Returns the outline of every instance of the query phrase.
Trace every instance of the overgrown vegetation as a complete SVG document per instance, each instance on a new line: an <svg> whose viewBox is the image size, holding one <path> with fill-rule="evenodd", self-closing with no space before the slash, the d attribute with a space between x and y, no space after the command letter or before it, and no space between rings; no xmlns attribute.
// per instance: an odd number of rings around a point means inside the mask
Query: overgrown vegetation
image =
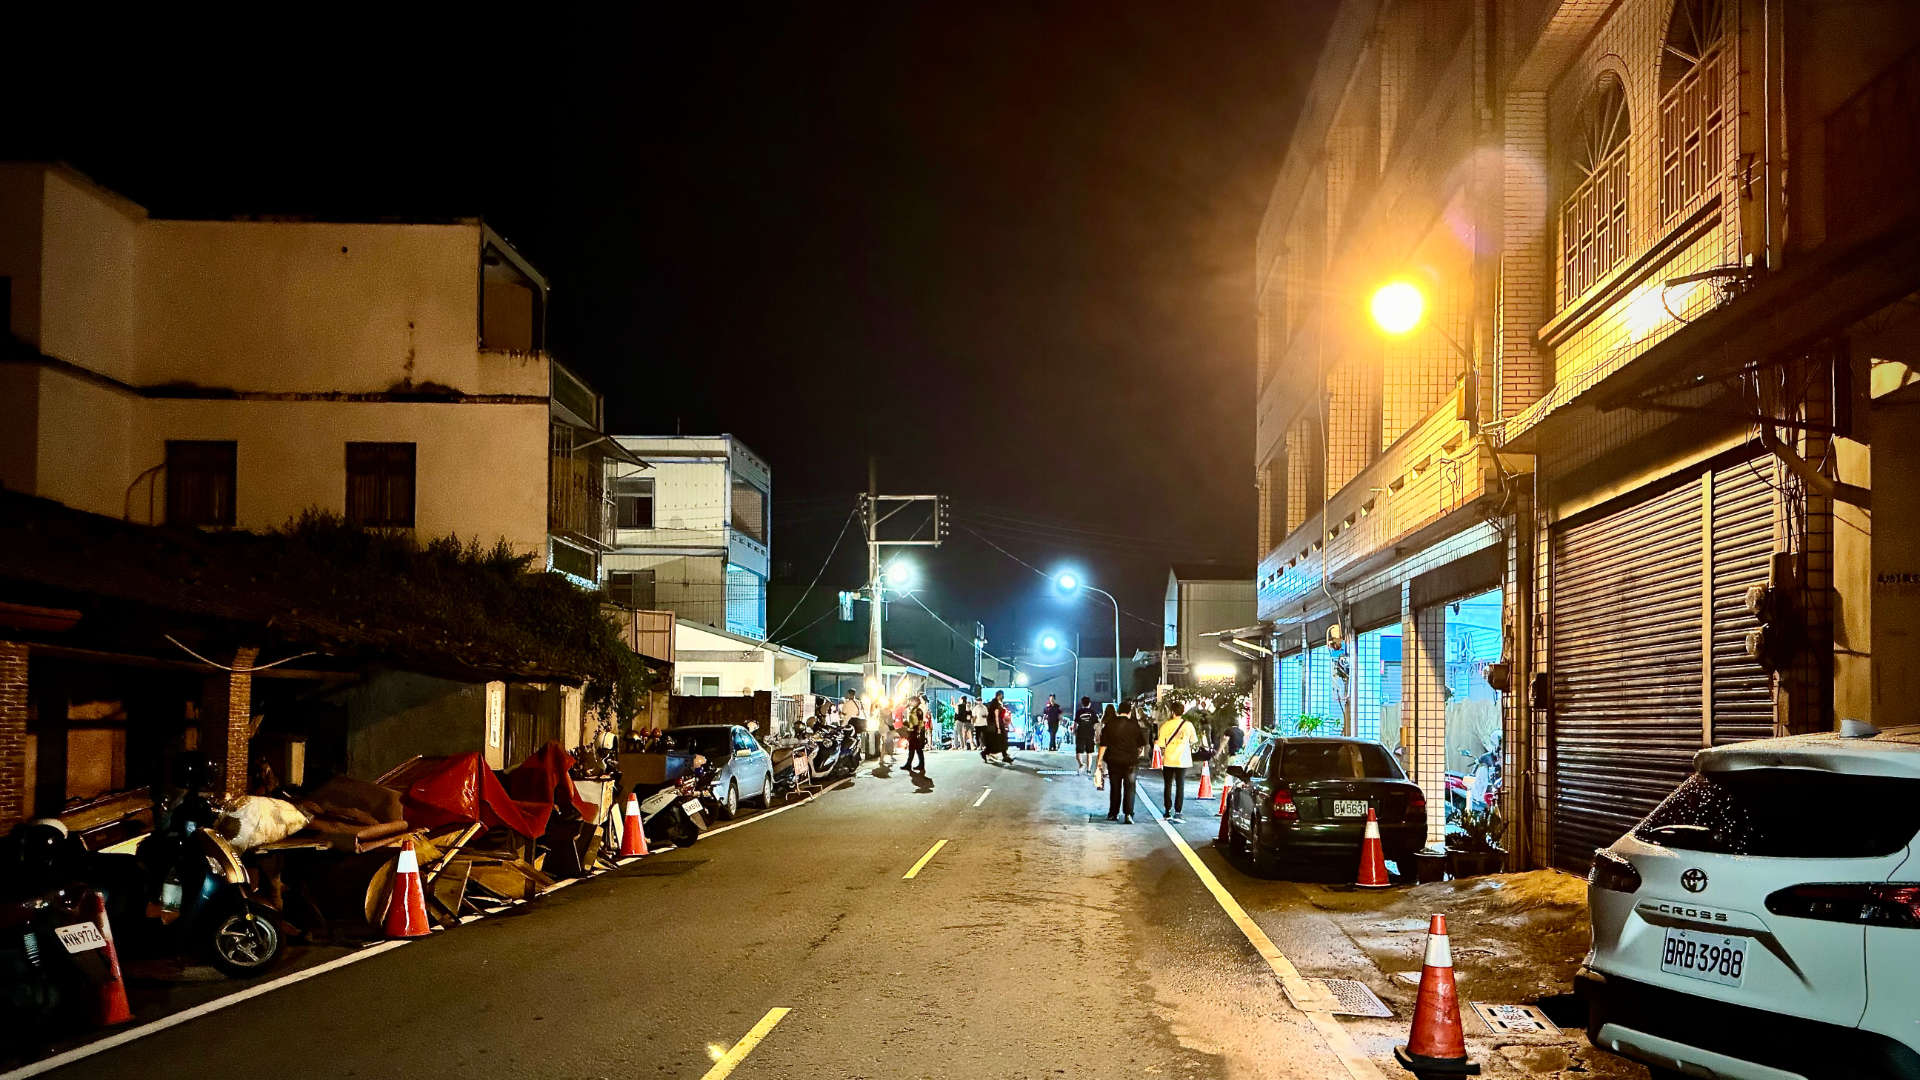
<svg viewBox="0 0 1920 1080"><path fill-rule="evenodd" d="M1230 679L1205 679L1192 686L1173 687L1167 690L1162 700L1182 702L1190 711L1198 710L1201 718L1210 721L1245 716L1259 683L1250 675L1238 675Z"/></svg>
<svg viewBox="0 0 1920 1080"><path fill-rule="evenodd" d="M316 613L346 620L345 630L355 637L406 635L407 641L393 643L404 654L426 647L444 651L450 659L476 667L504 665L510 670L545 671L583 679L587 711L609 711L626 720L636 712L640 693L651 685L653 673L624 643L603 611L601 595L578 588L557 574L531 572L534 556L513 551L503 540L487 545L476 539L445 536L417 545L404 535L360 528L331 513L309 510L272 537L283 545L282 559L272 574L278 585L294 595L325 596Z"/></svg>

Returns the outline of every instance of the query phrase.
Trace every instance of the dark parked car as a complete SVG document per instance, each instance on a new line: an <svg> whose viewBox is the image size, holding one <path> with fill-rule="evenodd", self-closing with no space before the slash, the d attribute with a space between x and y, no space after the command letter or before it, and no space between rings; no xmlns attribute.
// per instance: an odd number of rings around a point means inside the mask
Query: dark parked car
<svg viewBox="0 0 1920 1080"><path fill-rule="evenodd" d="M1338 737L1282 737L1267 742L1242 764L1228 767L1236 785L1229 802L1226 847L1234 855L1250 854L1256 871L1288 859L1357 860L1369 808L1376 814L1387 859L1402 862L1426 842L1426 797L1387 748L1372 740Z"/></svg>

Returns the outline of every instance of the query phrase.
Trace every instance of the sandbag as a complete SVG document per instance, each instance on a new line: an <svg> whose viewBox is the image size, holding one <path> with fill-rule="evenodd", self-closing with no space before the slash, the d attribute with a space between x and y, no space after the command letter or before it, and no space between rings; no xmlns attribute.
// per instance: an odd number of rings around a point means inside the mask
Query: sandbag
<svg viewBox="0 0 1920 1080"><path fill-rule="evenodd" d="M221 834L227 837L237 851L244 852L258 846L278 841L306 826L309 817L291 802L262 796L242 796L219 815L218 827Z"/></svg>

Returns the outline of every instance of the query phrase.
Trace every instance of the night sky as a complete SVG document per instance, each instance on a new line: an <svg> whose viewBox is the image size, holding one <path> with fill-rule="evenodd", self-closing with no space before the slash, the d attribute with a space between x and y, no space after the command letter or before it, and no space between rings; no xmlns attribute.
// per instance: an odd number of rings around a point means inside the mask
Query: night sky
<svg viewBox="0 0 1920 1080"><path fill-rule="evenodd" d="M394 14L305 27L139 28L24 26L15 43L40 40L31 57L9 56L21 95L0 132L0 155L64 159L165 217L275 212L380 218L484 216L554 283L550 333L556 355L597 384L617 433L734 432L774 466L776 579L812 580L877 455L883 490L949 493L958 527L947 547L920 552L930 602L951 618L984 620L995 652L1082 617L1088 654L1104 651L1111 609L1050 600L1040 578L985 543L1048 569L1072 560L1122 599L1127 648L1153 644L1168 561L1253 562L1253 241L1333 0L1282 3L778 6L637 7L570 20L466 14L413 24ZM827 593L859 584L865 555L849 536L820 583Z"/></svg>

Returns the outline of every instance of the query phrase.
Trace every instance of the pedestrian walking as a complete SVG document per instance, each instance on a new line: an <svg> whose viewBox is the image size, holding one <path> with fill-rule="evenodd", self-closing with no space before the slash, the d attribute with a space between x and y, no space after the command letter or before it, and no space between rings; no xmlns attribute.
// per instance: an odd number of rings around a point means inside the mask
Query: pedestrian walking
<svg viewBox="0 0 1920 1080"><path fill-rule="evenodd" d="M1009 741L1011 717L1011 712L1005 701L1004 691L998 691L988 706L988 727L992 738L993 744L989 751L997 750L1003 763L1015 764L1010 755L1010 745Z"/></svg>
<svg viewBox="0 0 1920 1080"><path fill-rule="evenodd" d="M1096 751L1096 730L1099 714L1095 711L1090 697L1082 696L1074 716L1073 736L1075 747L1077 773L1091 769Z"/></svg>
<svg viewBox="0 0 1920 1080"><path fill-rule="evenodd" d="M1048 748L1050 752L1058 750L1058 731L1065 711L1057 701L1055 694L1049 694L1043 713L1047 725L1049 740Z"/></svg>
<svg viewBox="0 0 1920 1080"><path fill-rule="evenodd" d="M1193 748L1198 740L1197 733L1183 703L1176 701L1170 705L1170 715L1160 726L1155 745L1162 751L1163 799L1163 811L1168 819L1175 822L1183 821L1183 806L1187 771L1193 764Z"/></svg>
<svg viewBox="0 0 1920 1080"><path fill-rule="evenodd" d="M1247 734L1236 715L1220 735L1216 745L1216 755L1215 760L1224 764L1244 748Z"/></svg>
<svg viewBox="0 0 1920 1080"><path fill-rule="evenodd" d="M930 736L930 723L924 697L915 697L909 706L903 725L908 749L905 766L908 772L915 771L915 759L919 761L918 771L924 774L926 770L925 750Z"/></svg>
<svg viewBox="0 0 1920 1080"><path fill-rule="evenodd" d="M1131 714L1131 705L1123 702L1120 714L1115 715L1110 705L1107 710L1107 719L1100 734L1096 766L1105 766L1110 782L1108 821L1123 820L1132 825L1136 784L1135 773L1142 749L1146 745L1142 730Z"/></svg>
<svg viewBox="0 0 1920 1080"><path fill-rule="evenodd" d="M971 731L971 749L981 752L984 760L989 737L988 730L988 712L984 701L975 699L969 703L969 716Z"/></svg>

